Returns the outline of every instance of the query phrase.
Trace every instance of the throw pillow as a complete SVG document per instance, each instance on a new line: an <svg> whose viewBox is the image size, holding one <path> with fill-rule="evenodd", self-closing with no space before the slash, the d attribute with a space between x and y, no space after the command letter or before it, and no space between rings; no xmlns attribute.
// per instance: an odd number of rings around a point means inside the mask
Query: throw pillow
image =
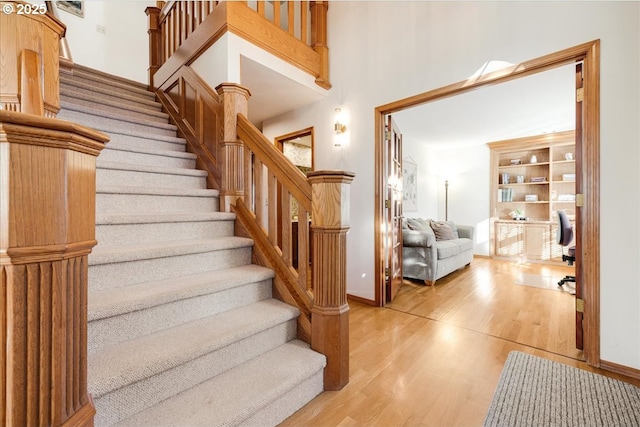
<svg viewBox="0 0 640 427"><path fill-rule="evenodd" d="M407 225L409 229L414 230L426 230L430 228L429 222L425 221L424 219L418 218L410 218L408 219L407 220Z"/></svg>
<svg viewBox="0 0 640 427"><path fill-rule="evenodd" d="M443 221L431 221L431 227L434 232L437 241L450 240L458 238L457 230L454 230L451 225L447 222Z"/></svg>

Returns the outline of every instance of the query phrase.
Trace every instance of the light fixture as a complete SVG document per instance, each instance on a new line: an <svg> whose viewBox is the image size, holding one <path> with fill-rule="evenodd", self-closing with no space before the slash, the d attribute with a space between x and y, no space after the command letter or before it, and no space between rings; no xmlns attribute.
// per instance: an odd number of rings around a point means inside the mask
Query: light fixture
<svg viewBox="0 0 640 427"><path fill-rule="evenodd" d="M346 131L346 127L347 126L342 123L343 120L340 108L335 108L335 119L334 130L336 134L336 135L340 135Z"/></svg>

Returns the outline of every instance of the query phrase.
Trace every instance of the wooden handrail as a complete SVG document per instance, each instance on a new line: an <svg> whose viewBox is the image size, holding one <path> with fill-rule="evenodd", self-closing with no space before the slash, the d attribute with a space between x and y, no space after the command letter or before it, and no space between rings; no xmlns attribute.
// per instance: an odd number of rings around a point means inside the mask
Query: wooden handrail
<svg viewBox="0 0 640 427"><path fill-rule="evenodd" d="M229 31L268 51L310 74L316 77L316 83L327 89L331 87L328 77L327 17L328 1L290 1L276 2L280 7L274 9L271 2L257 1L255 9L248 7L249 2L185 1L169 1L160 9L156 7L147 7L149 42L149 87L159 87L183 65L189 65L225 33Z"/></svg>
<svg viewBox="0 0 640 427"><path fill-rule="evenodd" d="M326 355L325 388L333 390L343 387L348 381L348 307L346 297L346 235L348 228L348 193L353 174L337 171L312 172L307 179L247 118L249 91L240 85L229 83L220 84L213 92L189 66L183 66L162 84L157 93L158 98L187 141L188 150L197 154L197 165L208 171L209 186L220 190L220 210L236 212L236 235L251 237L255 241L253 261L275 270L274 295L284 301L299 308L298 337L310 343L313 348ZM292 238L292 203L298 204L297 240Z"/></svg>

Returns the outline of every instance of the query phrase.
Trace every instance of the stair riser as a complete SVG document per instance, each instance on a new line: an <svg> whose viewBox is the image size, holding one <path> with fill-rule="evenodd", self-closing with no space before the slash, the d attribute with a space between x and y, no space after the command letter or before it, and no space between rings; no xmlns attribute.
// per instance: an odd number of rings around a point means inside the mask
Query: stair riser
<svg viewBox="0 0 640 427"><path fill-rule="evenodd" d="M159 112L162 110L161 104L155 101L150 100L149 95L139 95L130 93L124 94L116 93L112 91L104 91L96 92L90 88L79 85L72 82L61 82L60 86L61 92L61 96L64 100L68 96L73 96L72 94L87 96L99 97L106 101L129 105L136 107L143 108Z"/></svg>
<svg viewBox="0 0 640 427"><path fill-rule="evenodd" d="M160 155L112 149L107 148L101 152L97 160L97 167L100 168L102 162L113 162L162 167L195 169L195 158L176 157L165 155Z"/></svg>
<svg viewBox="0 0 640 427"><path fill-rule="evenodd" d="M172 396L219 374L295 338L297 328L296 319L292 320L264 331L174 368L103 396L93 398L97 412L95 419L96 427L108 426L125 418L152 406ZM215 395L210 398L215 399Z"/></svg>
<svg viewBox="0 0 640 427"><path fill-rule="evenodd" d="M116 106L107 103L102 100L96 99L89 100L68 95L63 98L63 102L66 102L85 107L87 111L95 111L97 110L126 116L130 119L138 119L148 121L153 121L161 123L167 123L168 118L166 114L144 108L144 106L139 106L122 103Z"/></svg>
<svg viewBox="0 0 640 427"><path fill-rule="evenodd" d="M113 132L109 134L111 140L107 144L107 148L116 148L120 150L135 150L135 148L149 150L165 150L170 151L185 152L186 148L186 142L182 140L170 141L165 141L160 139L146 138L128 135L124 133L115 133ZM98 159L103 155L101 153Z"/></svg>
<svg viewBox="0 0 640 427"><path fill-rule="evenodd" d="M178 222L158 223L134 224L101 224L96 226L96 239L100 245L139 243L140 242L157 242L177 240L204 239L232 236L234 232L234 222L231 220L219 221Z"/></svg>
<svg viewBox="0 0 640 427"><path fill-rule="evenodd" d="M99 116L83 112L76 111L62 108L58 114L58 118L82 124L89 127L108 133L112 131L118 132L126 131L142 133L150 135L172 136L175 137L176 129L158 122L158 126L153 126L130 122L121 121L114 119Z"/></svg>
<svg viewBox="0 0 640 427"><path fill-rule="evenodd" d="M289 417L324 391L324 370L320 369L315 374L304 381L298 384L293 388L268 405L262 408L249 418L238 424L238 427L277 426Z"/></svg>
<svg viewBox="0 0 640 427"><path fill-rule="evenodd" d="M218 211L218 197L207 197L170 196L131 194L98 193L96 196L96 212L103 214L113 214L128 213L132 214L149 213L166 213L189 212L209 212Z"/></svg>
<svg viewBox="0 0 640 427"><path fill-rule="evenodd" d="M125 82L119 81L112 81L93 74L82 71L74 71L74 76L64 76L61 74L61 82L76 81L113 92L121 93L127 95L136 95L150 100L154 100L155 96L152 92L146 91L139 85L130 85Z"/></svg>
<svg viewBox="0 0 640 427"><path fill-rule="evenodd" d="M88 324L88 352L92 353L98 351L106 346L136 338L209 316L270 298L271 298L272 280L266 280L261 282L251 283L214 293L172 302L147 309L134 311L123 315L93 321Z"/></svg>
<svg viewBox="0 0 640 427"><path fill-rule="evenodd" d="M161 280L205 272L251 264L251 247L242 247L240 248L226 249L194 254L179 255L168 257L107 264L89 265L88 279L90 290L100 290L111 289L149 281Z"/></svg>
<svg viewBox="0 0 640 427"><path fill-rule="evenodd" d="M206 189L206 178L203 176L196 176L156 173L137 171L114 169L107 169L97 168L96 173L96 179L98 183L114 186L132 186L154 188L160 187L169 188L196 189Z"/></svg>

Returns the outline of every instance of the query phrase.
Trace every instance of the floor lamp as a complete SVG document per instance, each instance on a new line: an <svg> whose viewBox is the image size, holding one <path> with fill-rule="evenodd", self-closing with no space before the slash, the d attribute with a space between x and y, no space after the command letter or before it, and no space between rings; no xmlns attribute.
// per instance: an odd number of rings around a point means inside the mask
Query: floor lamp
<svg viewBox="0 0 640 427"><path fill-rule="evenodd" d="M448 189L449 183L448 185L448 180L445 180L445 220L448 221Z"/></svg>

